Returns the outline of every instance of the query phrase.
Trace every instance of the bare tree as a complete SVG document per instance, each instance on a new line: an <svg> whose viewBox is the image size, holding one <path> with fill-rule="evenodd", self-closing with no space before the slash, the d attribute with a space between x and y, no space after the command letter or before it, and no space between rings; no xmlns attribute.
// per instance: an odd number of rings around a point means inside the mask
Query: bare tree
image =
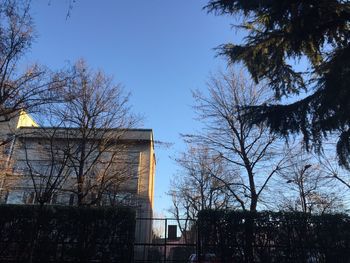
<svg viewBox="0 0 350 263"><path fill-rule="evenodd" d="M60 135L61 131L57 128L41 128L37 129L26 129L22 130L22 134L17 137L21 144L20 148L24 151L24 158L22 165L19 161L17 166L22 167L24 176L22 174L22 181L29 177L31 182L22 182L23 185L32 190L29 202L32 203L38 203L41 205L48 203L57 203L57 196L66 190L64 187L67 179L72 175L72 171L68 165L70 148L69 150L69 144Z"/></svg>
<svg viewBox="0 0 350 263"><path fill-rule="evenodd" d="M340 189L325 171L322 165L314 156L309 153L305 153L301 148L295 147L293 156L290 156L288 163L289 163L288 167L279 173L282 179L278 184L281 185L280 192L282 194L274 196L280 200L275 200L275 202L280 204L280 208L284 210L297 211L301 211L307 213L329 213L339 211L343 208L343 203L340 196Z"/></svg>
<svg viewBox="0 0 350 263"><path fill-rule="evenodd" d="M197 217L199 211L207 209L222 209L233 208L237 205L228 188L225 182L233 182L238 178L234 175L226 170L226 160L216 155L213 155L208 148L199 146L189 145L187 152L181 154L176 160L180 170L174 177L171 183L171 190L167 193L172 197L173 206L169 211L176 219L182 234L187 241L187 235L193 224L192 223Z"/></svg>
<svg viewBox="0 0 350 263"><path fill-rule="evenodd" d="M14 167L14 163L12 159L10 158L10 154L13 149L13 143L7 141L0 144L0 202L6 202L7 197L7 193L16 185L17 181L13 179L14 173L13 171ZM11 178L11 180L8 179Z"/></svg>
<svg viewBox="0 0 350 263"><path fill-rule="evenodd" d="M1 172L1 196L5 197L9 186L8 183L15 180L6 180L18 176L13 171L13 164L10 159L14 144L14 136L17 125L14 125L15 119L20 118L23 111L38 112L43 105L57 100L57 92L65 83L67 75L63 76L62 73L55 73L44 67L36 64L28 66L22 64L23 57L29 50L34 39L34 28L32 19L30 15L30 0L26 1L12 0L4 0L0 2L0 145L4 150L1 154L0 158L1 166L5 167Z"/></svg>
<svg viewBox="0 0 350 263"><path fill-rule="evenodd" d="M133 115L128 104L129 94L125 95L121 85L115 85L112 79L100 71L94 72L88 68L85 62L81 60L76 63L73 68L73 76L67 84L61 95L65 102L55 106L52 110L54 118L58 122L65 132L65 139L69 148L68 165L76 178L75 191L77 198L78 205L89 204L97 204L101 199L103 194L107 192L112 193L116 187L134 176L135 164L134 160L130 161L130 156L126 157L128 153L126 145L121 143L121 139L125 133L126 129L134 127L139 120L139 118ZM128 158L129 163L125 162Z"/></svg>
<svg viewBox="0 0 350 263"><path fill-rule="evenodd" d="M335 145L334 140L330 139L323 149L323 153L318 156L318 160L323 171L327 174L329 178L333 179L337 182L341 184L343 186L348 189L350 189L349 172L346 168L345 168L339 164L339 159L336 155L331 149Z"/></svg>
<svg viewBox="0 0 350 263"><path fill-rule="evenodd" d="M193 94L196 101L195 109L197 112L198 119L204 126L203 130L197 135L187 135L186 139L190 141L194 141L207 146L212 151L226 160L231 170L240 174L242 180L234 183L235 188L231 190L236 200L240 205L243 210L257 211L258 202L262 200L262 195L265 191L271 179L277 172L283 168L285 161L285 157L279 154L277 148L282 146L278 144L277 138L273 135L262 125L257 125L251 126L240 109L242 107L256 105L269 102L269 95L265 86L257 86L243 76L232 72L226 73L221 73L216 77L212 77L208 84L208 96L197 91ZM227 186L232 186L232 182L226 182Z"/></svg>
<svg viewBox="0 0 350 263"><path fill-rule="evenodd" d="M33 22L29 13L30 5L30 1L3 0L0 4L0 122L8 122L11 118L19 116L21 110L34 111L44 103L57 98L54 94L65 82L59 74L50 72L47 68L37 65L28 66L25 70L22 70L23 66L19 63L30 47L34 38Z"/></svg>

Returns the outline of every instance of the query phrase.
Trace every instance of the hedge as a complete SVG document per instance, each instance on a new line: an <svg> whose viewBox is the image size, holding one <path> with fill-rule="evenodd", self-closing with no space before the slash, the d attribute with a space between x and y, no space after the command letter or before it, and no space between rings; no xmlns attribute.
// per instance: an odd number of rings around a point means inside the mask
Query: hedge
<svg viewBox="0 0 350 263"><path fill-rule="evenodd" d="M302 263L325 262L350 262L350 216L341 214L329 215L314 215L302 213L272 212L263 212L255 213L231 211L213 211L208 210L199 212L198 223L200 238L200 248L203 253L214 253L220 258L221 262L298 262Z"/></svg>
<svg viewBox="0 0 350 263"><path fill-rule="evenodd" d="M129 208L123 207L118 208L112 207L91 208L83 207L61 206L11 205L0 205L0 262L86 262L131 262L133 255L133 248L135 225L135 212Z"/></svg>

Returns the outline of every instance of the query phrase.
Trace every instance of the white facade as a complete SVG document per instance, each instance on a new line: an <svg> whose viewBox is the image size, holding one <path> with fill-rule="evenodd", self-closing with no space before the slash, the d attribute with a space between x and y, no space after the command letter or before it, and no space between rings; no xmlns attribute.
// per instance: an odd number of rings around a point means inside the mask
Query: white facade
<svg viewBox="0 0 350 263"><path fill-rule="evenodd" d="M66 155L66 151L78 152L80 136L76 129L39 128L28 115L21 113L20 117L8 123L4 122L0 123L1 130L0 135L1 141L5 142L2 151L1 165L8 169L2 169L0 181L0 199L2 203L15 204L33 204L38 202L38 196L45 199L45 192L49 195L45 204L77 205L77 184L76 167L72 155ZM114 130L110 129L103 136L111 136L107 148L106 143L102 146L98 143L96 138L92 138L86 145L92 149L86 162L84 174L84 199L87 205L116 205L121 203L135 208L137 212L137 217L150 218L153 212L155 161L152 129L138 129ZM137 237L137 242L148 242L151 237L151 225L137 225L136 233L143 233ZM96 162L93 166L89 164L89 160ZM60 182L54 180L61 177ZM54 189L49 188L55 183Z"/></svg>

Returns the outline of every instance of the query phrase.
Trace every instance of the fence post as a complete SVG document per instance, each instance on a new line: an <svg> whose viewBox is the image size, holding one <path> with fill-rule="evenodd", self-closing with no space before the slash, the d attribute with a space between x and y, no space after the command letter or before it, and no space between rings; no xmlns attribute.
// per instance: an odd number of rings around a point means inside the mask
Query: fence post
<svg viewBox="0 0 350 263"><path fill-rule="evenodd" d="M198 218L196 222L197 234L196 250L197 257L197 261L198 260L201 254L201 245L200 230L199 221Z"/></svg>
<svg viewBox="0 0 350 263"><path fill-rule="evenodd" d="M167 248L167 218L165 218L165 236L164 241L165 239L164 248L164 263L165 263L167 259L166 260L166 256L167 252L166 254Z"/></svg>

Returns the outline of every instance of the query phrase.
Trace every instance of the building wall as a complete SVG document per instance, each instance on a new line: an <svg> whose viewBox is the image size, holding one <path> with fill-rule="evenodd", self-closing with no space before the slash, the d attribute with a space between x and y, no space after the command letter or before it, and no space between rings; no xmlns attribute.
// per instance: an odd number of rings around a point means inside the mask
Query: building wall
<svg viewBox="0 0 350 263"><path fill-rule="evenodd" d="M45 178L46 172L50 167L50 163L53 155L58 161L61 155L64 155L62 149L66 143L66 138L61 136L65 131L54 133L55 137L49 136L50 137L41 136L40 133L49 132L43 128L38 128L21 127L16 121L12 121L11 125L6 124L8 128L5 133L1 136L3 140L10 138L11 151L7 151L11 158L12 172L1 176L1 187L2 185L1 198L2 202L11 203L35 203L35 194L33 182L33 177L39 187L41 181L43 188L45 185ZM121 203L135 207L137 213L137 217L152 217L153 211L154 193L154 184L155 162L152 130L135 129L124 132L109 151L103 153L103 158L109 160L109 155L117 154L120 161L128 164L128 166L123 166L126 172L130 173L130 177L117 188ZM76 188L76 179L73 172L65 181L62 188L55 192L51 197L49 202L64 205L72 205L76 204L76 199L72 201L73 192L71 190ZM141 233L136 236L137 242L149 242L151 238L152 226L148 220L143 224L137 224L137 233ZM32 126L34 126L32 122L22 120L22 124ZM100 205L109 205L108 201L106 202L101 202ZM16 125L15 132L10 133L13 129L12 125ZM96 169L95 174L99 172L102 169ZM121 197L128 196L125 200ZM40 173L36 173L32 171L40 171ZM109 132L119 132L117 130ZM49 154L53 152L56 154Z"/></svg>

